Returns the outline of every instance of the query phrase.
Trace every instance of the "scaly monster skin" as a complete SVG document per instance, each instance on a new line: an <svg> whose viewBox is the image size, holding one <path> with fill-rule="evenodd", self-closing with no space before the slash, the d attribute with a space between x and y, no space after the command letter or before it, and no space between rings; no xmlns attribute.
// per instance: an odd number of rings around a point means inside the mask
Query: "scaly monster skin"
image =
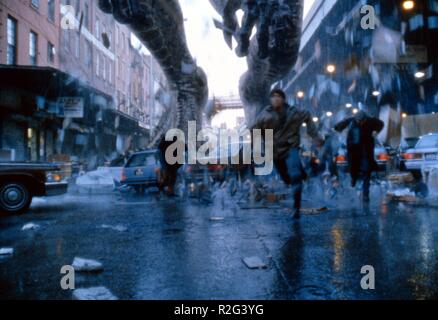
<svg viewBox="0 0 438 320"><path fill-rule="evenodd" d="M269 92L273 84L287 75L296 62L299 50L303 15L303 0L209 0L223 19L223 25L224 37L231 48L231 35L240 43L239 33L241 29L237 22L236 11L242 9L246 14L252 6L263 6L264 10L254 10L258 13L256 24L259 32L264 28L260 28L260 20L268 21L270 31L263 35L269 38L269 52L267 58L260 58L258 38L261 36L258 34L251 40L247 56L248 70L241 78L239 89L241 98L245 108L247 123L251 123L255 118L258 112L269 103Z"/></svg>
<svg viewBox="0 0 438 320"><path fill-rule="evenodd" d="M208 95L208 89L206 76L203 70L197 66L187 47L182 11L177 0L99 0L99 6L105 13L112 14L118 22L128 25L132 31L148 49L159 63L166 77L171 88L175 93L176 102L172 114L166 113L159 126L156 136L152 139L151 146L156 146L163 135L169 128L178 128L186 132L188 120L201 120L200 114L207 101Z"/></svg>

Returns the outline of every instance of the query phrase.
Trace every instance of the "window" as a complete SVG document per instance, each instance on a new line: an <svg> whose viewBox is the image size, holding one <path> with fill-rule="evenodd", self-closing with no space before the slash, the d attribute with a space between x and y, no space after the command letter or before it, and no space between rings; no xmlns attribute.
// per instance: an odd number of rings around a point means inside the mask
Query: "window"
<svg viewBox="0 0 438 320"><path fill-rule="evenodd" d="M37 9L39 8L39 0L32 0L31 2L31 6L32 6Z"/></svg>
<svg viewBox="0 0 438 320"><path fill-rule="evenodd" d="M100 22L98 18L96 18L95 27L95 35L98 40L100 40Z"/></svg>
<svg viewBox="0 0 438 320"><path fill-rule="evenodd" d="M37 61L38 41L38 36L35 32L31 31L29 35L29 59L30 65L36 66L37 65Z"/></svg>
<svg viewBox="0 0 438 320"><path fill-rule="evenodd" d="M48 18L51 22L55 22L55 0L48 0L47 13Z"/></svg>
<svg viewBox="0 0 438 320"><path fill-rule="evenodd" d="M87 29L90 29L89 24L89 7L87 3L85 3L84 8L84 24Z"/></svg>
<svg viewBox="0 0 438 320"><path fill-rule="evenodd" d="M419 141L416 146L416 148L434 148L438 147L438 135L426 135L428 136L423 136Z"/></svg>
<svg viewBox="0 0 438 320"><path fill-rule="evenodd" d="M100 74L100 57L98 52L96 55L96 75L99 76Z"/></svg>
<svg viewBox="0 0 438 320"><path fill-rule="evenodd" d="M62 39L63 46L66 50L70 50L70 37L71 33L70 30L62 30L62 36L63 34L61 41Z"/></svg>
<svg viewBox="0 0 438 320"><path fill-rule="evenodd" d="M75 7L75 13L78 14L80 10L80 0L76 0Z"/></svg>
<svg viewBox="0 0 438 320"><path fill-rule="evenodd" d="M92 55L92 48L90 42L87 41L86 44L86 51L84 56L85 60L84 61L87 68L91 69L92 67L92 60L93 62Z"/></svg>
<svg viewBox="0 0 438 320"><path fill-rule="evenodd" d="M17 63L17 20L9 16L8 15L7 22L7 64L12 65L18 64Z"/></svg>
<svg viewBox="0 0 438 320"><path fill-rule="evenodd" d="M53 44L49 42L48 41L47 50L47 61L52 64L55 62L55 48Z"/></svg>
<svg viewBox="0 0 438 320"><path fill-rule="evenodd" d="M78 33L76 33L75 44L75 54L76 58L80 58L81 47L80 42L80 34Z"/></svg>
<svg viewBox="0 0 438 320"><path fill-rule="evenodd" d="M131 156L127 163L127 167L131 168L134 167L139 167L159 164L159 159L157 154L153 153L138 153L140 154L135 154Z"/></svg>
<svg viewBox="0 0 438 320"><path fill-rule="evenodd" d="M103 79L106 80L106 59L104 56L102 60L103 64L102 62L103 68L103 73L102 71L103 77Z"/></svg>

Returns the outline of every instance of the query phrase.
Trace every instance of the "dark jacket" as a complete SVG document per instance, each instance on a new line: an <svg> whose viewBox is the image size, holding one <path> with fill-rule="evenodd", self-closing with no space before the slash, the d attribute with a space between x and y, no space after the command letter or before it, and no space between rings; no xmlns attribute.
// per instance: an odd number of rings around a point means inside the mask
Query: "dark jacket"
<svg viewBox="0 0 438 320"><path fill-rule="evenodd" d="M286 104L284 110L283 115L274 110L272 106L269 106L260 112L253 125L249 129L260 129L264 130L269 129L273 129L274 133L274 160L282 159L287 156L291 148L300 148L300 131L303 123L307 123L307 131L310 136L315 139L320 139L317 129L309 112Z"/></svg>
<svg viewBox="0 0 438 320"><path fill-rule="evenodd" d="M338 123L335 127L336 131L341 132L347 128L349 129L347 139L347 143L348 161L352 177L357 177L361 171L374 171L378 169L378 166L375 160L374 153L375 143L375 139L373 135L373 131L378 133L383 129L384 124L380 119L367 116L363 116L362 120L354 117L348 118Z"/></svg>

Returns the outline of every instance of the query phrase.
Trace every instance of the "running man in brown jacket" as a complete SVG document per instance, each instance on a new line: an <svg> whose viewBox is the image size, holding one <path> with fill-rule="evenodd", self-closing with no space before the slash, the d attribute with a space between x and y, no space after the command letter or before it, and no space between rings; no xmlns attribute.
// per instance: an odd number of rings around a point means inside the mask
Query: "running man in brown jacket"
<svg viewBox="0 0 438 320"><path fill-rule="evenodd" d="M271 104L260 113L251 129L273 129L274 139L274 146L273 153L274 164L284 182L288 185L292 186L294 202L293 215L295 219L299 219L300 215L302 192L302 182L306 175L302 166L300 155L300 141L301 143L300 131L304 122L307 126L307 132L314 140L318 147L322 145L323 140L319 135L317 129L309 112L287 104L285 93L279 89L274 89L271 93Z"/></svg>

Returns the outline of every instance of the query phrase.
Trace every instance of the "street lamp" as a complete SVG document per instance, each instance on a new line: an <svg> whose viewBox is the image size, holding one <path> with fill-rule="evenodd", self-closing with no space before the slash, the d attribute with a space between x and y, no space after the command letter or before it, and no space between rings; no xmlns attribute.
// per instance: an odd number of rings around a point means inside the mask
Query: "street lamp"
<svg viewBox="0 0 438 320"><path fill-rule="evenodd" d="M376 90L375 89L372 93L373 96L376 97L380 96L381 92L380 94L380 91Z"/></svg>
<svg viewBox="0 0 438 320"><path fill-rule="evenodd" d="M353 104L352 106L352 103L347 103L346 106L346 108L352 108Z"/></svg>
<svg viewBox="0 0 438 320"><path fill-rule="evenodd" d="M326 112L326 114L327 117L332 117L333 115L334 114L330 111Z"/></svg>
<svg viewBox="0 0 438 320"><path fill-rule="evenodd" d="M360 111L356 108L355 108L352 110L353 114L356 114Z"/></svg>
<svg viewBox="0 0 438 320"><path fill-rule="evenodd" d="M408 114L407 116L407 113L402 113L402 118L407 118Z"/></svg>
<svg viewBox="0 0 438 320"><path fill-rule="evenodd" d="M424 78L426 74L424 74L426 73L422 71L418 71L414 74L415 78L420 79Z"/></svg>
<svg viewBox="0 0 438 320"><path fill-rule="evenodd" d="M415 5L415 2L411 0L408 0L404 1L402 5L404 10L409 11L413 9L414 9Z"/></svg>
<svg viewBox="0 0 438 320"><path fill-rule="evenodd" d="M314 121L315 123L319 121L319 118L317 117L313 117L312 121L313 119L313 123Z"/></svg>
<svg viewBox="0 0 438 320"><path fill-rule="evenodd" d="M336 69L336 66L334 64L330 64L328 65L327 65L326 69L328 73L332 74L335 73Z"/></svg>
<svg viewBox="0 0 438 320"><path fill-rule="evenodd" d="M297 97L300 99L304 98L305 94L303 91L298 91L297 93Z"/></svg>

